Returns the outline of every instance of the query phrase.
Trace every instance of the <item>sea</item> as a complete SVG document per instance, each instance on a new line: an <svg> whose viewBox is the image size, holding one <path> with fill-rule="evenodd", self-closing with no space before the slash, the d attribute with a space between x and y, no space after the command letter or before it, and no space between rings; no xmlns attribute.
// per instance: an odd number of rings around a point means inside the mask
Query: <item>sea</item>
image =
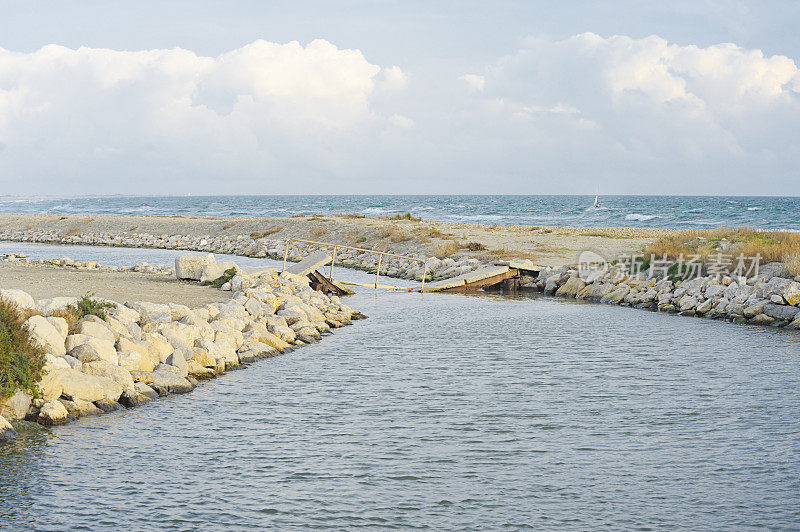
<svg viewBox="0 0 800 532"><path fill-rule="evenodd" d="M424 195L389 196L381 195L308 195L304 196L148 196L36 197L0 196L0 213L107 214L132 215L174 215L219 217L242 216L272 216L353 214L359 213L369 217L390 215L408 212L424 220L445 222L555 226L635 227L656 227L704 229L726 226L745 226L768 230L800 231L800 197L690 196L600 196L598 207L594 207L594 196L456 195L452 196Z"/></svg>
<svg viewBox="0 0 800 532"><path fill-rule="evenodd" d="M230 372L190 392L58 427L20 426L15 442L0 445L0 530L362 530L798 530L800 515L800 331L743 325L528 294L423 294L362 288L343 301L370 316L323 338L322 342ZM359 212L372 216L409 211L426 219L503 223L625 225L700 227L743 224L798 230L797 198L601 198L601 212L586 211L594 197L350 197L95 198L3 200L1 210L17 212L190 214L219 216ZM68 256L114 266L146 262L170 264L181 251L0 242L0 253L23 252L33 258ZM339 278L367 284L373 278L364 272L340 270ZM244 267L279 265L268 259L234 257Z"/></svg>

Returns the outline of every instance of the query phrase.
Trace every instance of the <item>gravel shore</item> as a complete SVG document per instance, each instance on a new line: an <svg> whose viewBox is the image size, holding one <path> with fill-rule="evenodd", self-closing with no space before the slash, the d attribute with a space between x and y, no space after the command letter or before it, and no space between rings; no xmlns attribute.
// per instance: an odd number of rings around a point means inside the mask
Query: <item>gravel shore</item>
<svg viewBox="0 0 800 532"><path fill-rule="evenodd" d="M46 235L53 242L52 236L60 236L59 240L83 243L78 237L89 235L113 235L123 242L128 237L133 244L149 237L166 240L171 237L200 238L223 238L231 243L231 252L235 252L236 241L263 243L265 250L289 239L304 239L342 244L423 257L435 256L457 260L470 256L484 262L507 258L531 259L538 265L556 268L576 262L580 252L590 249L610 258L637 251L656 238L676 231L669 229L637 228L547 227L515 225L482 225L342 216L274 218L235 217L227 218L208 218L173 216L79 216L20 214L0 214L0 240L19 240L22 234ZM466 249L471 242L473 250Z"/></svg>

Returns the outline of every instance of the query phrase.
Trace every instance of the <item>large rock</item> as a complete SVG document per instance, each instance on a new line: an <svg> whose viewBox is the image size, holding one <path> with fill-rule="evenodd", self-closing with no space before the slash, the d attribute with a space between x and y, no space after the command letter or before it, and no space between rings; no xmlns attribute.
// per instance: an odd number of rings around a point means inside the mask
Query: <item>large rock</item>
<svg viewBox="0 0 800 532"><path fill-rule="evenodd" d="M576 276L577 277L572 277L567 280L566 283L556 290L556 295L560 296L571 297L576 297L578 291L582 289L586 284L583 280Z"/></svg>
<svg viewBox="0 0 800 532"><path fill-rule="evenodd" d="M118 362L120 367L128 371L142 371L149 372L154 369L154 365L148 355L141 352L142 351L130 349L118 352Z"/></svg>
<svg viewBox="0 0 800 532"><path fill-rule="evenodd" d="M209 368L217 368L216 360L208 351L204 349L196 346L193 350L192 362L193 361L202 367Z"/></svg>
<svg viewBox="0 0 800 532"><path fill-rule="evenodd" d="M68 334L69 327L67 322L65 318L52 316L46 318L48 322L56 328L62 337L62 341L65 340Z"/></svg>
<svg viewBox="0 0 800 532"><path fill-rule="evenodd" d="M31 396L22 390L17 390L14 395L7 399L5 403L0 410L0 416L2 416L9 420L17 420L24 419L31 404Z"/></svg>
<svg viewBox="0 0 800 532"><path fill-rule="evenodd" d="M71 400L62 398L58 400L65 408L71 417L82 417L100 414L104 412L92 402L79 399Z"/></svg>
<svg viewBox="0 0 800 532"><path fill-rule="evenodd" d="M115 365L119 364L118 355L113 343L98 339L92 337L87 341L70 350L69 355L77 359L84 364L100 360L108 362Z"/></svg>
<svg viewBox="0 0 800 532"><path fill-rule="evenodd" d="M117 339L113 331L104 323L99 318L96 320L82 320L78 326L78 333L94 337L98 339L107 341L113 344L115 343Z"/></svg>
<svg viewBox="0 0 800 532"><path fill-rule="evenodd" d="M763 310L764 314L773 318L789 322L793 321L800 311L797 307L773 304L772 302L765 305Z"/></svg>
<svg viewBox="0 0 800 532"><path fill-rule="evenodd" d="M124 391L119 400L120 404L130 408L146 403L158 398L158 393L144 383L136 382L133 390L128 390Z"/></svg>
<svg viewBox="0 0 800 532"><path fill-rule="evenodd" d="M90 402L106 399L113 401L117 401L123 390L122 386L114 380L102 376L90 375L70 369L58 370L60 378L62 390L62 395L66 398L72 400L78 399Z"/></svg>
<svg viewBox="0 0 800 532"><path fill-rule="evenodd" d="M227 270L232 268L238 271L240 271L237 265L231 261L226 262L206 264L203 268L200 279L200 283L211 282L222 276L225 272Z"/></svg>
<svg viewBox="0 0 800 532"><path fill-rule="evenodd" d="M188 375L198 379L203 379L212 378L216 373L215 368L211 368L203 366L194 360L190 360L188 363Z"/></svg>
<svg viewBox="0 0 800 532"><path fill-rule="evenodd" d="M14 440L16 438L17 434L13 427L10 423L4 416L0 415L0 442L6 442Z"/></svg>
<svg viewBox="0 0 800 532"><path fill-rule="evenodd" d="M293 329L290 328L287 322L283 317L277 316L267 316L265 319L267 330L275 335L285 342L292 344L296 338L296 334Z"/></svg>
<svg viewBox="0 0 800 532"><path fill-rule="evenodd" d="M249 325L245 330L245 336L247 340L259 342L268 345L281 352L290 347L290 345L274 334L269 332L265 326L259 323L255 322Z"/></svg>
<svg viewBox="0 0 800 532"><path fill-rule="evenodd" d="M216 262L213 254L184 254L179 256L175 260L175 271L177 279L182 279L200 281L205 267L210 264L215 264Z"/></svg>
<svg viewBox="0 0 800 532"><path fill-rule="evenodd" d="M177 350L167 357L166 364L177 369L171 371L175 371L179 376L186 377L188 374L188 364L182 350Z"/></svg>
<svg viewBox="0 0 800 532"><path fill-rule="evenodd" d="M32 339L48 352L56 356L60 356L66 354L65 343L60 331L45 317L36 315L29 318L25 323Z"/></svg>
<svg viewBox="0 0 800 532"><path fill-rule="evenodd" d="M169 370L161 369L156 369L152 374L152 382L148 385L160 395L166 395L170 393L186 393L190 391L195 387L186 379Z"/></svg>
<svg viewBox="0 0 800 532"><path fill-rule="evenodd" d="M48 426L58 425L67 423L69 419L69 413L62 403L56 400L45 402L45 404L40 409L37 420L40 424Z"/></svg>
<svg viewBox="0 0 800 532"><path fill-rule="evenodd" d="M5 300L17 306L21 310L25 310L34 309L36 305L35 299L22 290L14 289L0 289L0 300Z"/></svg>
<svg viewBox="0 0 800 532"><path fill-rule="evenodd" d="M630 291L629 287L623 284L621 284L609 292L600 299L601 303L619 304Z"/></svg>
<svg viewBox="0 0 800 532"><path fill-rule="evenodd" d="M800 283L796 282L793 282L788 285L783 293L783 297L786 302L790 305L796 306L800 306Z"/></svg>
<svg viewBox="0 0 800 532"><path fill-rule="evenodd" d="M141 317L140 313L127 305L118 305L114 308L108 309L107 314L108 316L119 320L126 323L132 322L136 323L140 321Z"/></svg>
<svg viewBox="0 0 800 532"><path fill-rule="evenodd" d="M174 348L164 336L158 333L145 333L142 338L143 346L146 351L155 365L166 362L168 356L172 354Z"/></svg>
<svg viewBox="0 0 800 532"><path fill-rule="evenodd" d="M108 378L116 382L122 386L123 390L128 390L133 389L134 383L129 371L119 366L111 364L105 361L95 361L84 363L82 371L86 374L104 377Z"/></svg>
<svg viewBox="0 0 800 532"><path fill-rule="evenodd" d="M79 299L75 297L56 297L54 298L38 300L36 303L36 310L45 316L51 316L51 315L62 311L71 305L75 305Z"/></svg>
<svg viewBox="0 0 800 532"><path fill-rule="evenodd" d="M782 295L790 289L790 287L794 282L790 279L779 277L772 277L763 287L763 298L768 299L773 295Z"/></svg>

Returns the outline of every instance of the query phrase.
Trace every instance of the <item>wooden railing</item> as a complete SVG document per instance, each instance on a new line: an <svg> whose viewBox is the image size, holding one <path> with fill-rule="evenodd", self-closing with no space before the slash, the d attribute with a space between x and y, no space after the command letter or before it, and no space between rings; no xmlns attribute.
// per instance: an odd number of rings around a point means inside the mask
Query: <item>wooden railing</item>
<svg viewBox="0 0 800 532"><path fill-rule="evenodd" d="M427 263L421 259L388 252L384 252L344 245L306 240L298 239L291 239L286 242L283 264L283 269L285 272L289 248L289 243L296 242L326 247L333 248L332 259L330 266L329 280L333 282L333 274L337 251L340 248L375 254L379 255L375 280L374 284L370 284L353 282L338 281L339 283L347 285L379 288L383 288L413 292L414 288L378 284L382 263L383 256L389 256L412 261L422 263L423 267L422 283L420 291L424 290L425 279L427 275Z"/></svg>

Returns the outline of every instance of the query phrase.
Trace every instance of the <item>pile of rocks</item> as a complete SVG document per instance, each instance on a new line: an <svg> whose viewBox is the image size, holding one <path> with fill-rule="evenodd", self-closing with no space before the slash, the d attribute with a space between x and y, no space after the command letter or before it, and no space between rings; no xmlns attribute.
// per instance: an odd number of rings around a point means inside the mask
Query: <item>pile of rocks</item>
<svg viewBox="0 0 800 532"><path fill-rule="evenodd" d="M153 235L146 233L85 233L65 235L57 231L28 230L24 231L7 231L0 231L0 240L23 242L44 242L48 243L166 249L204 252L283 260L287 245L286 241L263 238L255 239L248 235L237 235L233 236L219 235L190 236L184 235ZM427 257L421 252L408 251L406 255L425 261L428 266L426 280L436 280L449 278L478 269L486 265L474 257L446 258ZM385 255L381 262L381 274L390 277L421 280L425 268L420 262ZM378 255L363 251L341 249L337 252L336 263L347 267L375 273L378 263ZM289 246L288 258L293 261L299 261L318 247L293 241Z"/></svg>
<svg viewBox="0 0 800 532"><path fill-rule="evenodd" d="M792 279L767 274L749 278L724 276L709 276L674 282L668 278L646 278L642 275L634 276L629 274L623 266L596 271L582 272L575 268L542 271L537 279L529 279L525 285L551 295L681 314L687 316L700 316L717 319L724 319L738 323L748 323L800 329L800 282Z"/></svg>
<svg viewBox="0 0 800 532"><path fill-rule="evenodd" d="M144 262L128 267L121 267L105 266L93 261L77 261L65 256L60 258L42 259L38 260L32 259L27 259L26 255L21 253L5 255L3 259L6 262L20 262L28 264L39 264L71 269L84 270L113 271L130 271L142 273L169 275L174 275L174 270L171 266L161 265L152 265Z"/></svg>
<svg viewBox="0 0 800 532"><path fill-rule="evenodd" d="M266 270L252 276L242 272L231 282L235 287L233 297L224 303L195 308L173 303L126 302L108 310L106 320L89 314L70 329L65 319L54 315L78 299L65 297L37 301L21 290L0 290L0 297L34 313L26 322L30 335L47 351L45 373L40 382L41 397L34 399L19 391L7 401L0 412L0 433L11 434L7 421L25 419L45 425L62 424L73 418L141 404L167 394L189 392L203 379L212 378L230 369L320 340L321 335L363 316L340 301L336 296L330 297L311 289L306 277ZM204 257L179 260L180 266L201 263Z"/></svg>

